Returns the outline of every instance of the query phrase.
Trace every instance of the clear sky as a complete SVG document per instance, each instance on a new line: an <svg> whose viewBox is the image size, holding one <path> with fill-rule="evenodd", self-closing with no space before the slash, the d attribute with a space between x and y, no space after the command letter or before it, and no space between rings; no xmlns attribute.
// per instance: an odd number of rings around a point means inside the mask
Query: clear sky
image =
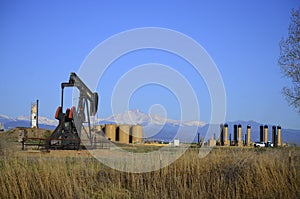
<svg viewBox="0 0 300 199"><path fill-rule="evenodd" d="M53 118L56 109L60 102L60 83L68 80L70 71L77 72L87 55L101 42L113 35L133 28L152 27L161 27L178 31L192 38L204 47L216 64L222 77L226 91L227 101L226 120L254 120L258 122L272 124L279 124L286 128L295 128L300 129L300 115L289 106L281 94L282 87L289 84L288 80L283 78L277 63L280 39L287 36L291 9L299 7L299 1L293 0L286 0L208 1L29 1L1 0L0 5L0 66L1 82L0 113L13 117L29 114L31 101L40 99L40 115ZM199 101L199 107L201 111L201 118L195 118L191 115L191 120L198 119L209 122L210 116L210 105L209 94L203 81L183 59L166 52L151 49L129 53L113 63L101 81L97 89L100 95L100 101L98 118L111 116L110 98L113 88L118 79L127 71L139 65L149 63L160 63L173 68L186 77L194 88ZM179 102L171 91L156 85L147 85L134 92L129 102L129 109L139 109L146 113L156 104L161 104L165 109L169 118L176 119L180 118Z"/></svg>

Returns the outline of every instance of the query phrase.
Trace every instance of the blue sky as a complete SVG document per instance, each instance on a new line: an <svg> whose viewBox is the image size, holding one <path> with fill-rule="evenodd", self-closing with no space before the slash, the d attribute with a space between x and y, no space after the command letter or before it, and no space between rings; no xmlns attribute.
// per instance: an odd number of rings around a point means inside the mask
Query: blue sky
<svg viewBox="0 0 300 199"><path fill-rule="evenodd" d="M11 1L1 0L0 5L0 64L1 84L0 113L13 117L29 114L31 101L40 99L40 115L53 118L56 108L60 103L60 83L68 80L70 71L77 72L88 54L101 42L115 34L134 28L151 27L161 27L178 31L192 38L204 47L216 64L222 77L226 91L227 101L226 121L253 120L263 123L279 124L288 128L300 128L300 116L287 103L281 94L281 88L290 82L283 78L277 63L280 39L287 36L291 8L296 8L300 5L297 0L235 1L231 0L225 1L25 1ZM167 52L155 50L144 50L130 53L115 61L105 74L97 89L100 96L100 101L98 117L107 117L111 115L110 98L113 88L119 78L130 69L138 65L155 62L167 65L178 71L186 77L193 87L199 100L200 118L189 117L191 120L198 119L208 122L210 118L210 97L202 77L197 75L191 66L182 59ZM139 109L144 112L151 112L151 107L156 104L163 105L170 118L176 119L180 118L180 105L174 94L167 89L156 85L148 85L141 88L134 93L129 101L129 109Z"/></svg>

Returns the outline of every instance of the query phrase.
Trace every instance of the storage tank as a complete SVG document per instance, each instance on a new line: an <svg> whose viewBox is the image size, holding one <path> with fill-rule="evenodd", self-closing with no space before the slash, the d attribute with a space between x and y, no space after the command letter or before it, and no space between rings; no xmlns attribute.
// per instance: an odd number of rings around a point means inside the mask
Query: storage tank
<svg viewBox="0 0 300 199"><path fill-rule="evenodd" d="M263 125L261 125L260 128L260 142L263 142L264 141L263 136Z"/></svg>
<svg viewBox="0 0 300 199"><path fill-rule="evenodd" d="M224 146L224 126L222 123L220 126L220 145L223 146Z"/></svg>
<svg viewBox="0 0 300 199"><path fill-rule="evenodd" d="M131 130L132 142L133 144L138 143L142 143L143 139L142 140L143 136L143 129L141 125L136 125L132 126Z"/></svg>
<svg viewBox="0 0 300 199"><path fill-rule="evenodd" d="M127 144L129 143L130 131L130 125L119 125L118 130L118 139L119 137L118 141L121 143L125 143Z"/></svg>
<svg viewBox="0 0 300 199"><path fill-rule="evenodd" d="M281 130L281 126L277 126L277 144L278 146L282 146Z"/></svg>
<svg viewBox="0 0 300 199"><path fill-rule="evenodd" d="M238 146L243 146L242 131L242 126L240 123L238 126Z"/></svg>
<svg viewBox="0 0 300 199"><path fill-rule="evenodd" d="M228 135L228 124L224 124L224 146L229 146Z"/></svg>
<svg viewBox="0 0 300 199"><path fill-rule="evenodd" d="M235 146L237 146L238 142L238 137L237 126L235 123L234 128L234 141L233 141Z"/></svg>
<svg viewBox="0 0 300 199"><path fill-rule="evenodd" d="M277 138L276 131L276 126L272 126L272 140L273 146L277 146L277 141L276 136Z"/></svg>
<svg viewBox="0 0 300 199"><path fill-rule="evenodd" d="M247 125L247 135L246 139L247 137L246 141L246 145L249 146L250 146L251 140L251 126L249 125Z"/></svg>
<svg viewBox="0 0 300 199"><path fill-rule="evenodd" d="M112 141L116 141L116 125L114 124L106 124L105 127L105 134L106 138Z"/></svg>
<svg viewBox="0 0 300 199"><path fill-rule="evenodd" d="M94 127L94 131L97 132L102 131L102 126L100 125L95 125Z"/></svg>
<svg viewBox="0 0 300 199"><path fill-rule="evenodd" d="M265 125L264 128L264 142L267 143L268 141L268 125Z"/></svg>
<svg viewBox="0 0 300 199"><path fill-rule="evenodd" d="M208 140L208 145L209 147L213 147L216 146L216 140L213 138L212 138Z"/></svg>

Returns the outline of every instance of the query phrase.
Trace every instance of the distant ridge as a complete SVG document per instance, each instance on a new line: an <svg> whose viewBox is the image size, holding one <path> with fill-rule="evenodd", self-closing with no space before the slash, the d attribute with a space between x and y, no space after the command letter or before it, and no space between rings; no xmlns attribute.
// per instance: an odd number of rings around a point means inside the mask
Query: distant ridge
<svg viewBox="0 0 300 199"><path fill-rule="evenodd" d="M15 118L12 118L8 116L1 114L0 115L0 122L4 124L4 128L7 129L9 129L17 127L30 127L30 117L28 116L19 116ZM47 117L39 116L39 127L52 130L57 126L58 122L57 120L48 119Z"/></svg>
<svg viewBox="0 0 300 199"><path fill-rule="evenodd" d="M163 125L167 123L169 124L183 126L204 126L206 123L202 121L182 121L165 118L159 115L155 114L145 114L137 109L135 110L130 110L124 113L120 114L116 114L107 118L103 119L99 119L99 123L103 124L106 123L113 123L134 124L139 124L143 125L143 126L152 124L153 125Z"/></svg>
<svg viewBox="0 0 300 199"><path fill-rule="evenodd" d="M202 121L181 121L165 118L159 115L146 114L137 110L130 110L122 114L118 114L102 119L96 119L96 123L101 124L115 123L122 124L138 124L142 125L145 137L155 140L171 141L176 138L183 140L181 141L197 142L198 132L202 137L207 132L209 125ZM255 121L239 121L233 121L227 122L229 129L229 135L233 136L233 124L241 124L242 126L243 139L246 132L247 125L251 126L251 142L259 141L259 128L262 124ZM22 126L26 127L30 127L30 120L29 116L21 116L13 118L0 114L0 122L3 123L6 129L18 127ZM300 145L300 130L292 129L286 129L282 126L282 138L284 143L295 144ZM45 117L39 116L39 127L52 130L58 125L58 121L53 119L49 119ZM208 139L214 136L218 137L219 133L219 125L210 125L213 131L207 138ZM272 124L267 124L269 131L269 138L271 139L272 135L271 134Z"/></svg>

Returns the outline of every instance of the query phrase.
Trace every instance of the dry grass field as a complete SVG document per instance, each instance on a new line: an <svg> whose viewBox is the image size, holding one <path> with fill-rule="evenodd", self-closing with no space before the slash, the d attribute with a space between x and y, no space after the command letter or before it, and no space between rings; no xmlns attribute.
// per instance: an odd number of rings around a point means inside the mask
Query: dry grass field
<svg viewBox="0 0 300 199"><path fill-rule="evenodd" d="M172 164L158 171L136 174L121 172L108 168L89 155L87 151L53 151L49 153L35 152L22 152L11 149L16 145L10 143L6 143L2 141L0 147L1 152L0 159L0 198L300 198L300 148L259 149L249 148L214 148L206 158L199 159L197 149L190 149L179 159Z"/></svg>

